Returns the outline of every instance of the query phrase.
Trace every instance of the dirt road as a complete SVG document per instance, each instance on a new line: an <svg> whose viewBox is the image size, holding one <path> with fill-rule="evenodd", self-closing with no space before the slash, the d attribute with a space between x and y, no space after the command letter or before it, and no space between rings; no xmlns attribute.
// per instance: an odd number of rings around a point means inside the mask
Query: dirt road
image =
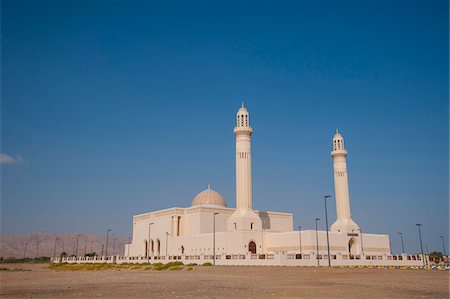
<svg viewBox="0 0 450 299"><path fill-rule="evenodd" d="M211 267L195 266L189 271L186 267L177 271L166 270L162 271L148 270L144 268L94 271L57 271L48 269L46 265L31 265L3 264L1 268L20 269L0 272L1 291L0 298L181 298L380 298L449 298L449 271L426 270L376 269L358 269L286 267L255 267L221 266Z"/></svg>

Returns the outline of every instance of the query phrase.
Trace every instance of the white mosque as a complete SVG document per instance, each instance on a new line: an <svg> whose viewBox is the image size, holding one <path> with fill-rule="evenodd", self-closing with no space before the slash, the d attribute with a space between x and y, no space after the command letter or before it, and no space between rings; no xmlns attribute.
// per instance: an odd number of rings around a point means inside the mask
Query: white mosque
<svg viewBox="0 0 450 299"><path fill-rule="evenodd" d="M254 210L252 196L252 166L251 143L252 130L248 110L242 105L236 115L236 124L234 131L236 142L236 208L228 207L225 198L208 185L207 189L195 196L190 206L185 208L174 207L133 216L133 229L132 242L126 245L123 257L115 257L116 262L141 262L159 260L181 260L185 262L201 262L208 261L225 265L329 265L418 265L422 265L421 256L399 255L391 255L389 236L385 234L377 234L363 233L351 216L346 157L347 153L342 135L337 130L333 138L331 154L334 166L334 179L337 219L331 226L330 231L307 230L295 231L293 227L293 215L290 213Z"/></svg>

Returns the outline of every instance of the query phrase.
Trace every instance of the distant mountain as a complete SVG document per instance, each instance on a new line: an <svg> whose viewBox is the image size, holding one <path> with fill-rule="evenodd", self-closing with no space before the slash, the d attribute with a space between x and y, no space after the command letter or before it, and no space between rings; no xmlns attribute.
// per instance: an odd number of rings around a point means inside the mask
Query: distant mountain
<svg viewBox="0 0 450 299"><path fill-rule="evenodd" d="M93 251L100 255L102 250L102 244L106 252L106 236L97 236L93 234L85 233L62 233L41 232L28 235L1 235L0 256L5 258L10 257L20 258L24 257L34 258L37 254L40 256L53 256L55 249L55 241L58 237L56 244L56 255L60 255L63 250L69 255L75 254L77 237L79 234L78 243L78 256L84 256L84 254ZM114 245L114 253L117 255L124 255L124 245L129 242L127 238L112 236L110 233L108 240L108 255L112 255Z"/></svg>

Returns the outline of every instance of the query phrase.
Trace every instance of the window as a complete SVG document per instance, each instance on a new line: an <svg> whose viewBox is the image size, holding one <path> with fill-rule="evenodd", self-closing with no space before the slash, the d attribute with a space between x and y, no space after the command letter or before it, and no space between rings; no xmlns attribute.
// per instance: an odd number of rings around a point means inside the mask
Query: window
<svg viewBox="0 0 450 299"><path fill-rule="evenodd" d="M234 224L234 230L238 229L237 228L237 224L235 222Z"/></svg>
<svg viewBox="0 0 450 299"><path fill-rule="evenodd" d="M251 223L250 227L251 229L252 231L254 227L254 223Z"/></svg>
<svg viewBox="0 0 450 299"><path fill-rule="evenodd" d="M245 125L248 126L248 115L246 115L245 118Z"/></svg>

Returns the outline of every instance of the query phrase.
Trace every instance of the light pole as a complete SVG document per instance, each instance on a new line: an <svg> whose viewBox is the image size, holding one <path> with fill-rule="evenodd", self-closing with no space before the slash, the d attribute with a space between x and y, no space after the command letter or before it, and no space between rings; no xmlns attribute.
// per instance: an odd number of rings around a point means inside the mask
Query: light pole
<svg viewBox="0 0 450 299"><path fill-rule="evenodd" d="M38 258L39 254L39 246L42 241L37 241L37 249L36 258Z"/></svg>
<svg viewBox="0 0 450 299"><path fill-rule="evenodd" d="M315 220L316 236L316 257L318 266L320 266L319 255L319 249L318 232L318 221L321 219L317 218Z"/></svg>
<svg viewBox="0 0 450 299"><path fill-rule="evenodd" d="M170 233L166 232L166 251L165 249L166 253L165 256L167 257L164 257L168 260L169 259L168 256L168 238L169 234Z"/></svg>
<svg viewBox="0 0 450 299"><path fill-rule="evenodd" d="M104 250L104 244L102 244L101 255L102 256L103 256Z"/></svg>
<svg viewBox="0 0 450 299"><path fill-rule="evenodd" d="M24 258L25 260L27 247L29 245L28 241L27 243L25 243L24 254Z"/></svg>
<svg viewBox="0 0 450 299"><path fill-rule="evenodd" d="M446 252L445 245L444 237L441 235L442 236L438 236L440 237L442 241L443 249L444 256L446 256Z"/></svg>
<svg viewBox="0 0 450 299"><path fill-rule="evenodd" d="M77 258L78 256L78 246L80 234L77 234L76 244L75 255Z"/></svg>
<svg viewBox="0 0 450 299"><path fill-rule="evenodd" d="M131 245L132 241L131 243L132 238L130 236L129 238L129 243L127 247L128 249L128 257L130 257L130 249Z"/></svg>
<svg viewBox="0 0 450 299"><path fill-rule="evenodd" d="M53 257L57 256L56 255L56 250L57 240L60 238L56 237L58 238L55 238L54 251Z"/></svg>
<svg viewBox="0 0 450 299"><path fill-rule="evenodd" d="M423 225L421 224L416 224L417 228L418 226L419 236L421 249L421 253L423 262L423 266L425 266L425 260L424 256L423 247L421 233L421 228L419 228Z"/></svg>
<svg viewBox="0 0 450 299"><path fill-rule="evenodd" d="M113 257L115 254L115 243L117 239L115 237L113 240Z"/></svg>
<svg viewBox="0 0 450 299"><path fill-rule="evenodd" d="M216 256L215 251L215 216L220 213L215 212L213 215L213 265L215 265Z"/></svg>
<svg viewBox="0 0 450 299"><path fill-rule="evenodd" d="M61 255L64 251L65 247L65 243L63 239L61 239L59 240L63 242L63 245ZM67 254L66 255L67 257Z"/></svg>
<svg viewBox="0 0 450 299"><path fill-rule="evenodd" d="M148 242L147 251L148 263L150 263L150 254L151 238L151 225L155 224L153 223L149 223L148 238Z"/></svg>
<svg viewBox="0 0 450 299"><path fill-rule="evenodd" d="M108 228L107 233L106 246L105 255L107 258L108 247L109 233L109 232L113 230L109 229Z"/></svg>
<svg viewBox="0 0 450 299"><path fill-rule="evenodd" d="M401 238L402 250L402 254L404 254L405 253L404 246L403 233L402 232L398 232L398 234L399 234Z"/></svg>
<svg viewBox="0 0 450 299"><path fill-rule="evenodd" d="M362 229L360 228L358 229L360 233L361 249L361 261L364 254L363 242L363 238Z"/></svg>
<svg viewBox="0 0 450 299"><path fill-rule="evenodd" d="M298 226L299 234L299 245L300 259L302 258L302 250L301 235L301 226Z"/></svg>
<svg viewBox="0 0 450 299"><path fill-rule="evenodd" d="M324 196L325 209L326 225L326 230L327 242L328 260L328 266L331 267L331 258L330 254L329 237L328 227L327 212L327 198L328 198L332 197L328 195L326 196Z"/></svg>

